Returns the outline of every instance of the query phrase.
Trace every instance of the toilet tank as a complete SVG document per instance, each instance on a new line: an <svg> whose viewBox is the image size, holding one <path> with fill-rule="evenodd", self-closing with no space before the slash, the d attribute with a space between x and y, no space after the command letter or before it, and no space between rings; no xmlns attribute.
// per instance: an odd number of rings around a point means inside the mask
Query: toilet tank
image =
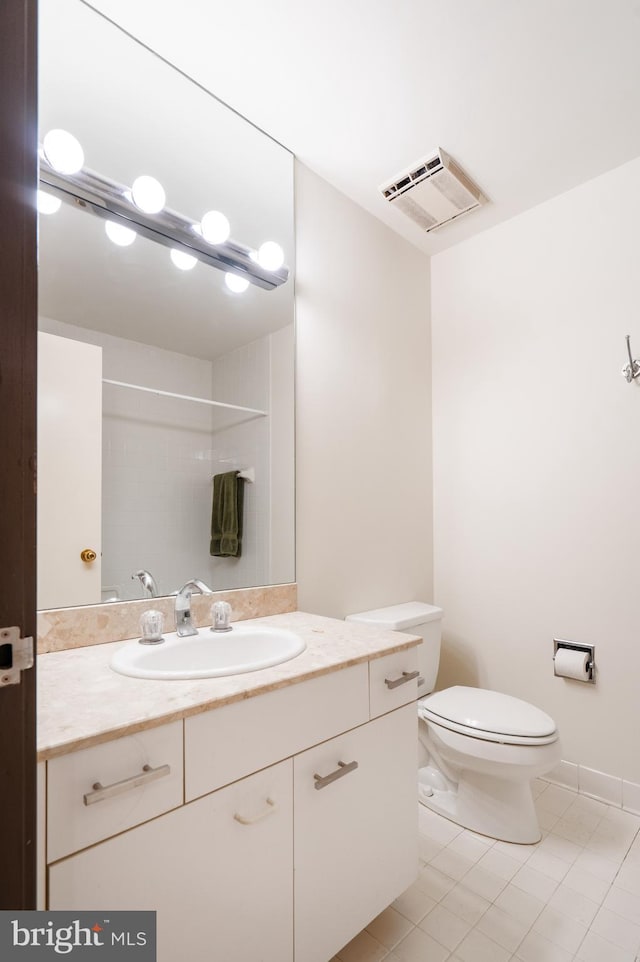
<svg viewBox="0 0 640 962"><path fill-rule="evenodd" d="M422 636L423 642L418 649L418 661L421 679L425 681L419 684L418 692L420 696L430 693L435 687L440 657L442 609L422 602L410 602L372 610L346 616L345 620L368 624L377 627Z"/></svg>

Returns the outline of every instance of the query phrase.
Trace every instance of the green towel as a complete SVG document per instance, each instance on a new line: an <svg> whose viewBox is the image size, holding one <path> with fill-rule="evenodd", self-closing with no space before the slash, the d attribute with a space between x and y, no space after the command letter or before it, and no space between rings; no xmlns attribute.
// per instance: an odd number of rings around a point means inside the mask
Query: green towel
<svg viewBox="0 0 640 962"><path fill-rule="evenodd" d="M211 527L210 555L225 557L240 557L242 544L244 485L244 480L238 477L239 471L232 471L226 473L215 475L213 481L213 493Z"/></svg>

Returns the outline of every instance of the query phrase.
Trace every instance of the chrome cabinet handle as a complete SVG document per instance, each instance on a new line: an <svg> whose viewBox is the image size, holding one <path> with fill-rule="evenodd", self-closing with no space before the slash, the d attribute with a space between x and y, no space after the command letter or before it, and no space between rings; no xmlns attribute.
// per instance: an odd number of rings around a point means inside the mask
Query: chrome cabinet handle
<svg viewBox="0 0 640 962"><path fill-rule="evenodd" d="M318 774L314 774L315 785L314 786L316 790L321 789L358 768L358 762L354 761L347 763L338 760L338 768L326 776L322 776Z"/></svg>
<svg viewBox="0 0 640 962"><path fill-rule="evenodd" d="M419 671L418 670L411 672L407 672L403 671L401 676L396 679L389 679L385 678L385 683L388 689L394 689L401 685L413 680L419 677Z"/></svg>
<svg viewBox="0 0 640 962"><path fill-rule="evenodd" d="M149 764L143 766L142 773L127 778L104 787L100 782L93 783L93 792L84 794L83 799L86 806L114 797L131 789L141 786L170 774L170 766L166 764L153 769Z"/></svg>
<svg viewBox="0 0 640 962"><path fill-rule="evenodd" d="M267 797L266 802L268 807L261 813L253 817L246 817L236 812L233 817L236 821L243 825L250 825L262 820L274 812L276 804L271 798Z"/></svg>

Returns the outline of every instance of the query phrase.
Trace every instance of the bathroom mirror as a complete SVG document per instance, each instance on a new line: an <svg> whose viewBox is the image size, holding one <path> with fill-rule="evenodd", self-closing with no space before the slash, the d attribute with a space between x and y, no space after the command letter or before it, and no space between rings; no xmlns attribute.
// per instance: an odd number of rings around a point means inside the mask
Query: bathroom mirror
<svg viewBox="0 0 640 962"><path fill-rule="evenodd" d="M283 248L290 279L272 291L251 285L241 294L228 289L223 271L199 261L190 271L175 267L167 247L139 235L130 246L117 246L106 236L105 222L76 203L63 203L55 214L41 214L39 228L39 440L38 607L51 608L148 597L138 571L149 571L161 596L173 593L188 579L198 577L216 590L294 581L294 423L293 158L289 152L81 0L40 0L39 116L41 141L48 130L66 129L82 143L85 167L126 186L140 175L153 175L166 190L166 207L198 223L207 210L223 211L230 223L232 240L256 250L269 239ZM238 557L210 555L213 476L231 471L243 474L242 546Z"/></svg>

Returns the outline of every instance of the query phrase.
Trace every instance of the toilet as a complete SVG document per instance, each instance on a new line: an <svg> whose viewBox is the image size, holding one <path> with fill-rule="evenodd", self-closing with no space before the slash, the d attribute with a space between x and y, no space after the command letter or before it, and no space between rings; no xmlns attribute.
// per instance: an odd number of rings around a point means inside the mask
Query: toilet
<svg viewBox="0 0 640 962"><path fill-rule="evenodd" d="M561 751L559 737L553 719L540 709L522 700L499 692L464 686L456 686L434 693L440 655L442 609L419 602L412 602L346 616L346 620L421 636L423 641L418 651L420 675L418 682L418 798L423 805L468 829L493 838L516 843L536 843L541 837L531 790L531 780L553 769L560 762Z"/></svg>

